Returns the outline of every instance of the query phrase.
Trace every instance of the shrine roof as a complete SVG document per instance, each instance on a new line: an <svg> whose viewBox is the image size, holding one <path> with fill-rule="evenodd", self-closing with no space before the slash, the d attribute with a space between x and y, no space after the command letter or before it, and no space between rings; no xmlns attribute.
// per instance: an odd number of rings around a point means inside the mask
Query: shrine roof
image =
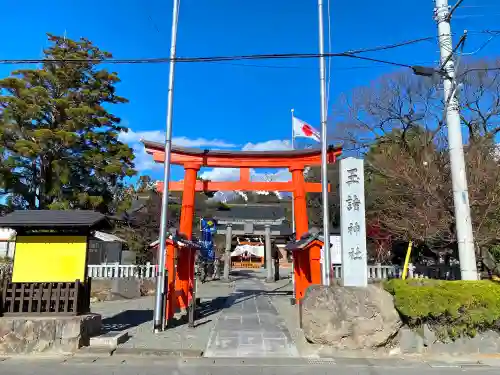
<svg viewBox="0 0 500 375"><path fill-rule="evenodd" d="M247 236L258 235L256 236L264 235L265 231L265 225L257 224L253 226L253 233L246 233L244 224L231 224L233 236L234 235L243 237ZM271 236L275 238L280 236L285 237L289 237L293 235L293 231L289 222L283 222L282 224L270 225L271 231ZM222 225L217 228L217 234L226 234L226 228Z"/></svg>
<svg viewBox="0 0 500 375"><path fill-rule="evenodd" d="M257 223L263 221L282 221L286 218L285 212L285 208L280 206L258 205L248 205L244 206L230 206L229 209L222 210L218 210L213 214L213 218L218 221L231 222L238 223L244 221L251 221Z"/></svg>
<svg viewBox="0 0 500 375"><path fill-rule="evenodd" d="M66 228L77 228L100 229L110 228L111 224L106 216L98 212L83 210L18 210L0 218L0 226L7 227L17 230L23 228L49 229Z"/></svg>
<svg viewBox="0 0 500 375"><path fill-rule="evenodd" d="M186 155L197 156L232 157L274 157L278 158L287 157L304 157L317 155L321 155L321 149L284 150L274 151L255 151L233 150L213 150L184 147L173 145L171 149L171 153L177 153ZM145 147L150 150L162 152L164 151L164 143L145 140L141 140ZM341 152L342 148L341 146L329 146L329 151Z"/></svg>
<svg viewBox="0 0 500 375"><path fill-rule="evenodd" d="M317 240L324 243L324 234L316 228L312 228L307 232L298 240L294 240L288 243L284 248L289 251L294 250L301 250L305 248L312 242ZM330 229L330 235L340 235L340 228L333 227L335 228ZM330 243L330 248L332 245Z"/></svg>

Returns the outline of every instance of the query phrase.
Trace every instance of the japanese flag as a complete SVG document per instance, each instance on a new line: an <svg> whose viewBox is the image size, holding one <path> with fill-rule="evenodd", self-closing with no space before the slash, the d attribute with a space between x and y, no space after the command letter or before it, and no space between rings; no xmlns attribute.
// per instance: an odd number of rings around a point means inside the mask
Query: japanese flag
<svg viewBox="0 0 500 375"><path fill-rule="evenodd" d="M319 131L310 125L303 121L295 117L293 117L293 131L294 137L302 137L312 139L318 142L321 142L321 139Z"/></svg>

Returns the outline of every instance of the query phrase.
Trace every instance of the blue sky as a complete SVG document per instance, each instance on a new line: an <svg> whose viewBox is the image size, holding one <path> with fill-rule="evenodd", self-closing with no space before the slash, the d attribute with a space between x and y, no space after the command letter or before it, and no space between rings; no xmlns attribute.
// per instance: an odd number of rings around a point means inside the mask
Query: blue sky
<svg viewBox="0 0 500 375"><path fill-rule="evenodd" d="M223 147L273 149L286 147L291 133L290 109L295 108L295 115L317 127L320 115L318 60L280 60L248 63L214 63L178 64L176 71L174 118L174 136L179 144L209 148ZM2 0L2 21L3 37L0 58L39 58L46 43L46 32L62 35L65 31L69 38L86 37L118 58L165 57L169 55L172 1L158 0L54 0L48 1L22 0ZM204 56L272 53L318 53L317 4L315 0L181 0L177 56ZM332 48L334 52L389 44L412 39L437 35L433 16L433 0L369 0L347 1L331 0L331 23ZM131 102L113 109L133 131L123 138L136 148L138 167L144 172L161 179L161 168L154 167L137 142L141 136L162 142L166 110L166 90L168 82L168 64L113 66L122 80L118 91ZM394 67L342 58L332 59L330 108L340 94L369 83L381 75L393 71ZM472 30L497 29L500 6L495 0L466 0L453 23L454 32L459 33L466 29ZM438 61L437 43L425 43L369 55L375 57L411 64ZM472 35L467 48L472 51L487 39L484 35ZM489 45L481 54L494 56L499 54L500 40ZM234 171L217 171L210 173L211 178L232 178ZM13 66L0 66L0 77L8 75ZM182 171L175 167L172 178L182 179ZM279 178L287 178L285 171Z"/></svg>

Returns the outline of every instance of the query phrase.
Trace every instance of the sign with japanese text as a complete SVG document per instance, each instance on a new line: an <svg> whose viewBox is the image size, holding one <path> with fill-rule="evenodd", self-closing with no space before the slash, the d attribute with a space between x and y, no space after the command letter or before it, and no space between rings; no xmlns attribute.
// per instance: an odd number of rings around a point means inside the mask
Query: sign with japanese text
<svg viewBox="0 0 500 375"><path fill-rule="evenodd" d="M332 235L330 236L331 258L331 263L334 264L341 264L341 243L340 236L338 235ZM321 256L320 263L323 263L324 257L324 245L321 250Z"/></svg>
<svg viewBox="0 0 500 375"><path fill-rule="evenodd" d="M340 188L341 210L341 245L342 267L342 281L344 286L356 286L363 287L368 285L367 264L366 232L365 209L364 180L364 164L363 160L350 157L340 161Z"/></svg>

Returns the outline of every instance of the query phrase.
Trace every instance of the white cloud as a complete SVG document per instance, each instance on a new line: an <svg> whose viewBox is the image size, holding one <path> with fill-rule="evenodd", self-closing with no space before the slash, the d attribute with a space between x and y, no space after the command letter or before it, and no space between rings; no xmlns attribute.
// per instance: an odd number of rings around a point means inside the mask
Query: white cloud
<svg viewBox="0 0 500 375"><path fill-rule="evenodd" d="M240 174L239 169L235 168L215 168L208 171L203 172L200 177L206 180L217 181L238 181ZM273 173L269 173L259 172L252 169L250 175L251 173L251 181L263 181L284 182L288 181L292 178L290 172L286 169L280 169Z"/></svg>
<svg viewBox="0 0 500 375"><path fill-rule="evenodd" d="M245 144L242 150L247 151L279 151L290 150L292 149L291 142L287 140L270 140L265 142L255 143L249 143Z"/></svg>
<svg viewBox="0 0 500 375"><path fill-rule="evenodd" d="M130 144L130 146L134 151L135 158L134 160L135 168L139 171L149 171L163 168L161 164L155 163L152 156L146 153L146 150L142 144L137 143L135 144Z"/></svg>
<svg viewBox="0 0 500 375"><path fill-rule="evenodd" d="M119 135L119 140L124 143L139 143L141 139L146 139L152 141L156 141L160 142L164 140L164 133L160 131L147 131L135 132L131 130L127 132L121 132Z"/></svg>
<svg viewBox="0 0 500 375"><path fill-rule="evenodd" d="M242 150L247 151L272 151L291 150L291 143L287 140L270 140L265 142L255 143L249 143L245 144ZM204 179L215 181L237 181L239 178L239 169L235 168L215 168L200 175ZM264 173L258 172L252 169L251 172L251 179L255 181L266 181L266 179L273 181L290 181L291 175L289 171L285 169L281 169L274 173Z"/></svg>
<svg viewBox="0 0 500 375"><path fill-rule="evenodd" d="M240 175L239 169L235 168L214 168L214 169L201 173L200 176L202 179L214 181L239 181L239 173Z"/></svg>
<svg viewBox="0 0 500 375"><path fill-rule="evenodd" d="M208 147L231 148L237 147L237 145L216 139L197 138L193 139L183 136L179 137L173 137L172 142L175 145L185 147ZM131 144L135 143L139 143L142 139L152 141L163 142L165 138L164 132L160 131L143 131L135 132L130 130L126 133L124 132L120 133L119 138L122 142Z"/></svg>
<svg viewBox="0 0 500 375"><path fill-rule="evenodd" d="M135 161L136 169L140 171L147 171L155 169L162 169L161 165L154 162L152 156L146 153L144 146L140 141L143 139L146 140L159 142L163 142L165 138L163 131L141 131L137 132L130 130L127 132L121 132L119 136L120 141L128 144L133 148L135 156ZM227 148L232 148L237 147L237 145L223 141L224 140L199 138L191 139L182 135L181 137L174 137L172 141L174 145L186 147L204 147Z"/></svg>
<svg viewBox="0 0 500 375"><path fill-rule="evenodd" d="M245 151L272 151L291 150L291 143L287 140L270 140L265 142L255 143L248 143L241 149ZM200 176L204 179L215 181L239 181L239 169L235 168L215 168L211 170L203 172ZM266 173L257 171L253 169L251 171L251 180L256 181L266 181L283 182L290 181L291 177L291 173L286 169L280 169L273 173ZM225 201L229 201L242 194L239 192L218 192L214 197L214 199ZM257 192L261 194L268 194L268 192ZM281 194L276 192L277 196L281 198Z"/></svg>
<svg viewBox="0 0 500 375"><path fill-rule="evenodd" d="M231 143L228 143L222 140L214 139L210 140L203 138L190 139L186 137L174 137L172 140L173 144L176 145L186 147L206 147L229 148L234 148L238 146Z"/></svg>

